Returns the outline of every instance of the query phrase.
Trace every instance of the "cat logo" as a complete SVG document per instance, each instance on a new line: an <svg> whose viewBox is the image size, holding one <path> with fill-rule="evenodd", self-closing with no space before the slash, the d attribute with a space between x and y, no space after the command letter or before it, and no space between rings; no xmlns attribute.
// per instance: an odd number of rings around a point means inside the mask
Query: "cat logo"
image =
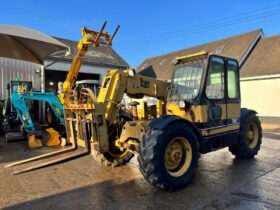
<svg viewBox="0 0 280 210"><path fill-rule="evenodd" d="M149 88L149 86L150 82L148 81L146 81L141 78L140 77L141 87L148 88Z"/></svg>

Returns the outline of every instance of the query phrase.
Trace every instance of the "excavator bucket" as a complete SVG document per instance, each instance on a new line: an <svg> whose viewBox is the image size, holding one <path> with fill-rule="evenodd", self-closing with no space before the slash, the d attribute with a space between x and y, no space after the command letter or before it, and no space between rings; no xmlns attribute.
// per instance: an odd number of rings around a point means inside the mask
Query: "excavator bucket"
<svg viewBox="0 0 280 210"><path fill-rule="evenodd" d="M49 138L47 142L47 146L52 147L52 146L56 146L60 145L61 142L59 136L59 132L52 128L50 128L46 129L46 130L49 135Z"/></svg>
<svg viewBox="0 0 280 210"><path fill-rule="evenodd" d="M90 144L89 127L86 123L82 123L84 139L85 139L85 147L84 151L65 156L49 161L35 165L19 170L13 172L12 174L15 175L27 172L58 164L82 157L90 154L91 152ZM75 135L74 138L73 142L71 142L71 147L56 151L48 153L38 156L19 161L7 165L4 167L8 168L39 160L52 157L77 150L78 149L77 138ZM74 128L73 124L72 122L70 126L72 130Z"/></svg>
<svg viewBox="0 0 280 210"><path fill-rule="evenodd" d="M42 144L40 139L36 138L35 134L32 134L28 136L28 147L32 149L34 148L38 148L42 147Z"/></svg>

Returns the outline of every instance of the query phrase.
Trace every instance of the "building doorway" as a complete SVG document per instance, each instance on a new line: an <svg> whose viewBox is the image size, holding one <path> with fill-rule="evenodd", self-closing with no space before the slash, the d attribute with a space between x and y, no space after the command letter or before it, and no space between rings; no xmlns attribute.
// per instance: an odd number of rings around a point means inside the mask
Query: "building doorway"
<svg viewBox="0 0 280 210"><path fill-rule="evenodd" d="M64 81L66 78L68 72L64 71L48 70L46 70L45 73L45 91L48 92L53 91L56 95L58 91L58 83L60 82L64 82ZM78 81L83 80L100 80L100 75L98 74L80 73L79 73L78 77Z"/></svg>

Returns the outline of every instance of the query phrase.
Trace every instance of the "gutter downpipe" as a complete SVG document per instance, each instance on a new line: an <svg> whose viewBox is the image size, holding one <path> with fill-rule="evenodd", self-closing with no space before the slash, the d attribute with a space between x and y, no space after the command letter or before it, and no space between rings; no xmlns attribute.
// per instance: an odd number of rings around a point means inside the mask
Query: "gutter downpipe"
<svg viewBox="0 0 280 210"><path fill-rule="evenodd" d="M45 92L45 72L44 65L41 65L41 72L40 70L41 74L40 76L41 86L41 92ZM46 119L45 113L46 109L45 102L41 101L40 103L41 107L40 108L41 112L40 117L40 119L41 117L40 122L45 123L45 119Z"/></svg>

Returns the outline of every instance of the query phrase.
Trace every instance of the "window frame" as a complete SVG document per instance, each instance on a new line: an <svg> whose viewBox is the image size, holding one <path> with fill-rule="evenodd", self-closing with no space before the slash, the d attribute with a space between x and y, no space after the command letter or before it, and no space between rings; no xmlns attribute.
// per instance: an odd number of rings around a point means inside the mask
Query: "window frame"
<svg viewBox="0 0 280 210"><path fill-rule="evenodd" d="M208 62L206 61L209 59L202 58L201 61L197 62L197 60L193 60L188 62L200 64L202 65L202 71L200 81L199 88L198 92L194 98L190 99L191 100L194 102L199 100L200 102L201 98L201 94L203 91L204 86L205 74L204 72L207 71L208 66ZM187 64L186 63L182 63L174 66L173 67L172 79L171 82L174 83L174 80L177 69L183 66L184 68Z"/></svg>
<svg viewBox="0 0 280 210"><path fill-rule="evenodd" d="M231 59L227 59L226 64L226 90L227 100L232 101L240 100L240 79L239 62L238 64L237 60ZM237 67L236 72L237 79L236 84L237 92L237 96L233 98L229 97L228 85L229 83L228 78L229 64L230 62L234 62L235 63Z"/></svg>
<svg viewBox="0 0 280 210"><path fill-rule="evenodd" d="M224 101L226 99L227 95L227 81L226 68L227 63L224 57L216 55L210 55L208 59L207 72L205 75L205 82L204 93L207 100L212 101ZM208 97L206 92L207 88L207 85L210 73L210 65L213 58L218 58L223 60L223 69L224 73L223 77L224 81L224 91L223 98L210 98Z"/></svg>

